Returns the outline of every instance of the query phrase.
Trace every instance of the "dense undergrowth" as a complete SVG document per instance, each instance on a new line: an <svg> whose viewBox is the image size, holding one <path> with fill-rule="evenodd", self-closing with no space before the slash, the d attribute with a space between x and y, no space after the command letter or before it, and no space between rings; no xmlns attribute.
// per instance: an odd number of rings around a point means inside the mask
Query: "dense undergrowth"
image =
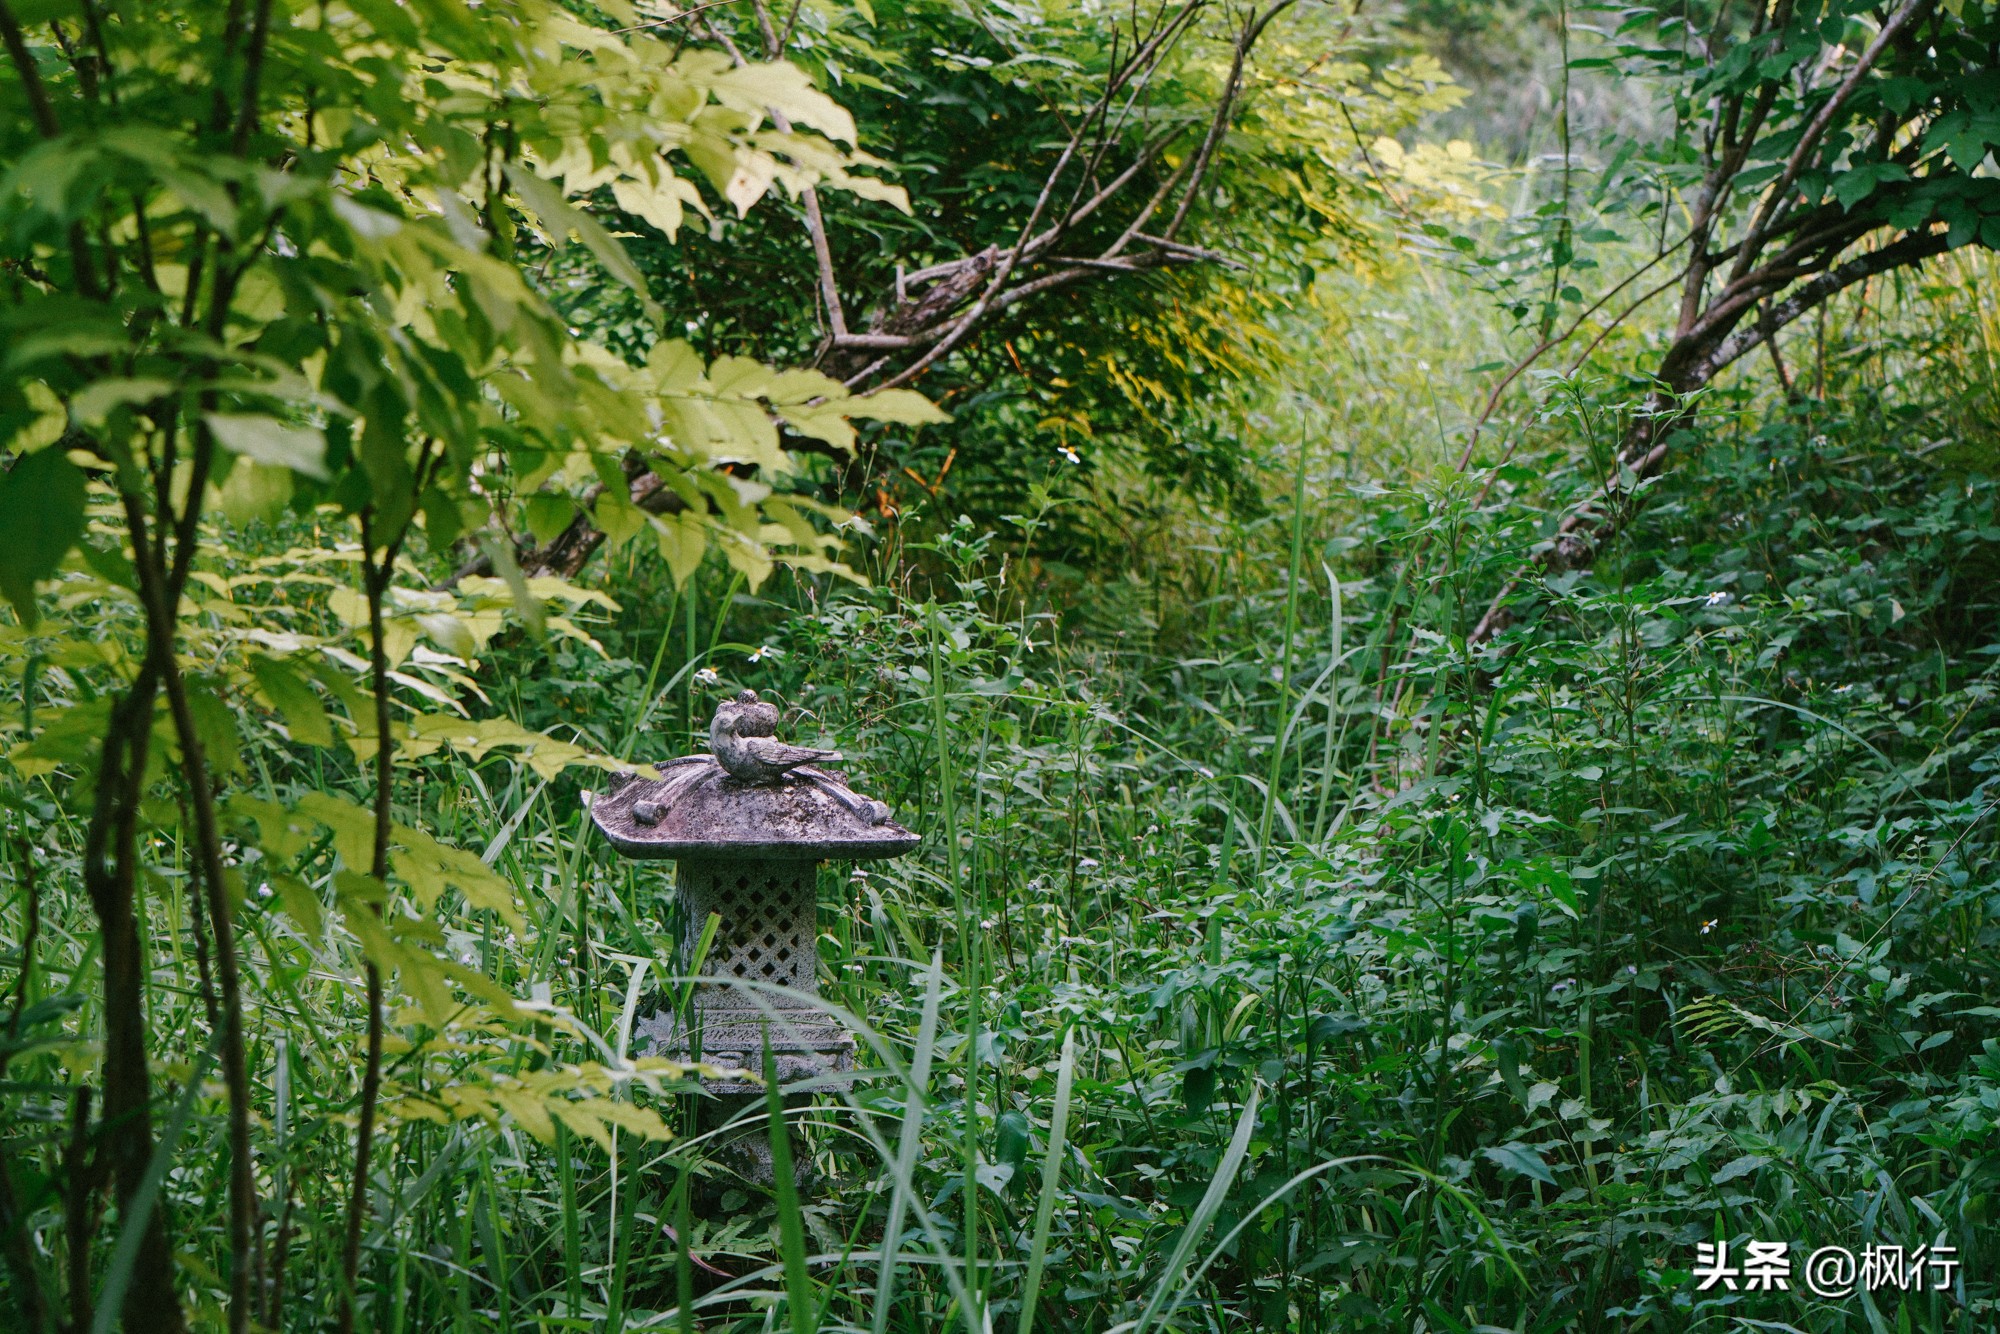
<svg viewBox="0 0 2000 1334"><path fill-rule="evenodd" d="M822 877L826 990L880 1034L879 1076L800 1115L825 1188L797 1214L720 1183L676 1216L703 1143L553 1130L551 1154L517 1120L449 1120L433 1112L467 1070L496 1063L529 1079L543 1059L501 1030L404 1011L389 1069L393 1114L366 1251L376 1328L676 1328L683 1281L705 1328L786 1317L819 1328L1012 1327L1031 1288L1043 1328L1527 1329L1759 1328L1979 1330L1992 1320L2000 1065L1993 893L1999 528L1983 355L1951 361L1941 336L1865 343L1860 322L1833 331L1819 394L1724 390L1706 409L1700 465L1662 485L1615 564L1550 583L1539 619L1472 653L1464 630L1537 521L1519 494L1482 496L1433 452L1391 453L1408 399L1325 371L1329 405L1269 409L1270 512L1232 527L1184 513L1175 555L1101 591L1095 611L1050 605L1032 516L1002 534L919 515L876 547L871 586L802 578L755 595L714 567L677 592L649 565L614 568L572 639L496 638L473 683L496 712L641 761L690 750L714 699L743 683L775 693L927 838L916 858ZM668 874L620 860L585 830L577 777L459 752L418 762L425 825L481 855L522 891L525 922L462 906L440 943L581 1026L543 1032L556 1062L622 1054L638 1010L671 1001L677 923ZM252 1067L264 1072L297 1310L328 1309L312 1249L335 1246L354 993L299 882L274 876L243 905L261 993ZM1688 1272L1699 1240L1957 1246L1956 1288L1825 1301L1798 1293L1695 1293ZM64 1153L63 1072L89 1060L74 981L92 966L80 907L47 892L25 1033L53 1044L15 1057L15 1143L51 1164ZM203 959L168 849L148 892L155 1022L200 1029ZM1581 381L1551 398L1539 435L1546 500L1582 483L1616 388ZM30 786L12 802L11 921L22 922L24 884L58 885L75 857L72 816ZM250 744L236 762L280 806L356 781L329 753ZM311 534L244 530L214 570L217 598L298 564L274 554ZM167 1064L191 1144L221 1133L203 1070ZM213 1155L194 1152L163 1183L184 1215L218 1207ZM66 622L7 643L37 689L56 689ZM874 1261L891 1216L908 1203L897 1270ZM787 1278L779 1240L796 1216L808 1259ZM295 849L304 868L330 852L323 834ZM1979 319L1980 285L1952 316Z"/></svg>
<svg viewBox="0 0 2000 1334"><path fill-rule="evenodd" d="M948 527L867 593L842 589L739 615L754 662L724 652L718 671L783 693L815 725L861 753L870 782L933 832L925 866L828 879L826 949L834 992L904 1044L921 1040L925 960L938 949L948 964L927 1143L911 1186L933 1210L921 1239L978 1273L994 1317L1012 1320L1030 1261L1064 1033L1073 1031L1075 1075L1040 1318L1077 1329L1159 1319L1168 1293L1188 1323L1282 1328L1689 1328L1753 1318L1808 1328L1978 1329L1995 1309L1988 1282L2000 1091L1992 889L1996 511L1975 395L1933 399L1885 384L1881 372L1930 344L1850 358L1822 398L1719 395L1698 469L1668 485L1614 568L1553 582L1543 618L1484 656L1463 647L1517 521L1453 480L1340 476L1308 432L1305 494L1324 498L1288 571L1285 527L1215 554L1213 604L1176 607L1183 643L1170 655L1115 633L1076 641L969 526ZM1697 1241L1762 1239L1821 1245L1956 1246L1962 1287L1824 1301L1799 1292L1695 1294L1688 1274ZM831 1127L821 1142L838 1186L809 1214L830 1257L856 1222L882 1209L879 1164ZM891 1325L955 1319L952 1287L913 1266ZM1606 403L1583 384L1550 424L1583 450ZM871 1286L830 1297L825 1316L869 1324ZM971 1238L960 1193L985 1191Z"/></svg>
<svg viewBox="0 0 2000 1334"><path fill-rule="evenodd" d="M800 1213L809 1257L787 1309L820 1328L1012 1327L1036 1268L1038 1324L1328 1329L1724 1328L1740 1317L1804 1329L1982 1329L1992 1318L2000 1076L1993 883L1999 522L1978 356L1956 384L1935 340L1872 347L1836 334L1821 395L1727 391L1709 406L1699 467L1664 484L1615 565L1551 583L1541 617L1479 654L1463 638L1533 512L1388 446L1407 404L1325 372L1345 441L1316 406L1272 408L1270 515L1204 535L1195 514L1126 613L1050 606L1032 517L1005 534L919 517L877 548L872 587L802 579L755 596L714 567L677 592L649 565L612 571L607 604L578 609L589 639L496 639L475 680L496 711L642 761L689 750L717 693L749 683L789 702L800 734L838 738L859 778L927 836L916 858L822 877L824 979L904 1066L802 1117L825 1187ZM389 1069L398 1113L375 1185L379 1222L365 1242L378 1328L673 1328L683 1264L704 1326L765 1321L786 1288L773 1203L736 1189L673 1221L701 1144L555 1135L552 1155L512 1121L435 1123L423 1109L483 1060L530 1073L539 1060L505 1035L406 1012ZM518 931L468 905L444 926L445 943L514 991L573 1014L597 1039L551 1037L558 1061L627 1042L635 1011L667 1001L678 928L668 875L620 860L585 831L577 778L462 755L422 762L416 798L436 833L481 853L523 892ZM263 1013L252 1064L266 1074L286 1227L300 1253L336 1244L340 1088L350 1076L352 984L316 948L322 929L281 880L244 905ZM1688 1270L1698 1240L1957 1246L1956 1289L1822 1301L1791 1293L1693 1293ZM155 1022L200 1027L200 952L170 854L151 881ZM92 961L78 906L47 895L27 1028L90 1029L68 998ZM62 1070L89 1058L74 1041L14 1064L15 1141L52 1162L63 1153ZM62 881L75 834L62 805L24 791L13 805L13 883ZM327 753L254 747L239 759L279 804L354 781ZM1540 439L1583 480L1608 391L1582 381L1550 406ZM220 1133L200 1071L167 1065L193 1143ZM245 530L216 579L259 578L292 535ZM177 1210L199 1214L222 1196L198 1152L166 1180ZM892 1283L872 1259L901 1193L915 1206ZM8 642L18 667L48 673L61 619ZM289 1303L327 1308L299 1254Z"/></svg>
<svg viewBox="0 0 2000 1334"><path fill-rule="evenodd" d="M906 1065L802 1116L825 1188L804 1210L804 1301L817 1328L1012 1327L1038 1261L1037 1323L1329 1329L1723 1328L1740 1317L1811 1329L1979 1329L1990 1319L2000 1086L1993 882L1996 495L1977 397L1892 373L1935 345L1839 349L1823 396L1718 395L1699 467L1665 485L1614 566L1552 584L1540 619L1475 655L1463 635L1531 519L1414 458L1385 473L1313 428L1316 410L1274 409L1271 518L1184 547L1171 579L1135 598L1159 619L1119 634L1107 610L1071 624L1038 593L1034 520L1007 534L915 521L879 549L872 588L805 579L755 597L714 568L677 593L643 565L606 581L621 610L584 608L598 642L497 640L477 679L499 711L637 760L687 751L718 693L749 683L789 702L800 734L838 738L859 778L928 836L916 858L822 877L825 985ZM422 1113L469 1063L535 1060L468 1025L391 1061L402 1104L378 1180L377 1327L673 1327L684 1234L701 1324L765 1321L786 1284L774 1203L717 1186L670 1232L700 1141L602 1148L562 1131L551 1156L517 1125L435 1124ZM638 1010L667 1001L677 923L667 874L621 861L584 831L577 778L461 759L432 767L418 790L432 829L484 855L526 892L521 933L468 910L446 940L509 988L566 1010L615 1048ZM331 1244L339 1121L314 1109L353 1056L337 1017L354 996L274 898L243 914L269 969L258 1068L271 1070L299 1249ZM1696 1241L1957 1246L1956 1289L1822 1301L1798 1293L1693 1293ZM156 882L154 930L172 945L152 983L161 1023L201 1023L186 921L170 865ZM1586 459L1606 393L1586 382L1548 411L1549 457ZM337 767L248 755L280 802L345 782ZM89 964L60 912L44 926L45 989ZM901 1190L915 1206L889 1292L873 1258ZM26 804L21 835L51 850L67 841L57 807ZM183 1211L218 1198L194 1156L170 1184ZM61 1152L56 1103L30 1097L22 1131ZM1296 531L1289 509L1301 439L1307 505ZM911 1067L929 1067L920 1127L909 1114ZM200 1096L185 1134L217 1134Z"/></svg>
<svg viewBox="0 0 2000 1334"><path fill-rule="evenodd" d="M1119 1329L1988 1331L2000 1320L2000 326L1991 264L1947 256L1917 285L1863 287L1785 341L1777 370L1747 364L1704 395L1680 456L1596 570L1536 581L1532 614L1487 644L1469 642L1488 601L1568 506L1599 484L1646 385L1609 369L1641 362L1659 330L1636 317L1572 374L1534 379L1519 419L1495 418L1479 469L1459 468L1499 350L1522 341L1490 274L1394 252L1361 275L1311 274L1266 335L1288 350L1272 381L1218 390L1202 427L1237 448L1256 495L1203 503L1108 449L1015 478L1034 512L960 518L948 488L847 536L858 579L781 571L757 589L713 554L686 579L630 544L601 558L535 635L499 577L423 591L450 563L406 556L393 610L434 637L400 647L398 700L469 716L402 745L394 856L427 914L357 912L371 753L330 743L361 710L350 677L227 689L229 653L360 643L346 534L314 512L217 519L185 635L231 831L259 1160L259 1322L317 1331L336 1318L366 1001L360 959L399 960L355 1296L376 1331ZM714 703L745 685L784 701L793 738L838 743L856 783L925 837L909 859L821 872L821 988L863 1029L863 1079L789 1113L819 1185L802 1203L727 1178L678 1071L633 1064L635 1020L686 998L671 872L613 854L584 815L602 768L698 750ZM0 929L19 979L4 1045L5 1136L34 1264L116 1279L130 1264L103 1178L81 1178L100 1028L97 937L80 883L91 743L142 632L115 576L78 558L53 585L40 625L0 627L22 708L9 720ZM188 848L162 835L146 841L142 916L163 1162L156 1199L176 1217L177 1278L197 1319L220 1326L228 1256L226 1122L210 952ZM1956 1248L1949 1286L1815 1297L1796 1265L1825 1245ZM1696 1290L1697 1244L1789 1241L1796 1268L1787 1291ZM160 725L149 798L174 825L176 740Z"/></svg>

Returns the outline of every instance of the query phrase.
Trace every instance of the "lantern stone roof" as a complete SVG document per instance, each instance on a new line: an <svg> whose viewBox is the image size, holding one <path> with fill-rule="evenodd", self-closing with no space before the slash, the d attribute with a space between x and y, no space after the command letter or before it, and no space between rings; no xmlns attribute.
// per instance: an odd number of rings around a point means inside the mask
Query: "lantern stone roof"
<svg viewBox="0 0 2000 1334"><path fill-rule="evenodd" d="M655 780L623 775L588 802L593 821L620 853L638 859L721 857L821 860L877 859L899 856L918 846L919 836L890 819L887 805L853 792L838 773L811 765L794 766L776 781L755 782L732 776L713 755L694 755L653 765L662 776Z"/></svg>

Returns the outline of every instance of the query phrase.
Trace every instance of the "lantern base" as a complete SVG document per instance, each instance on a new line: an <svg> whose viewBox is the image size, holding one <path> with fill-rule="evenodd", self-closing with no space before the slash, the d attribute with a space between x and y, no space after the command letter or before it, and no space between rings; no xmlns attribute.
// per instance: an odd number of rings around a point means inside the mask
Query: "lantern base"
<svg viewBox="0 0 2000 1334"><path fill-rule="evenodd" d="M676 1015L671 1010L638 1019L634 1035L637 1053L689 1064L699 1063L747 1072L744 1078L704 1078L701 1082L706 1092L724 1097L762 1092L763 1057L767 1040L781 1087L812 1081L824 1085L852 1072L855 1043L852 1035L825 1014L797 1007L773 1008L769 1014L755 1009L731 1009L696 1005L692 1033L684 1033Z"/></svg>
<svg viewBox="0 0 2000 1334"><path fill-rule="evenodd" d="M696 1117L703 1133L717 1131L714 1156L719 1163L752 1187L769 1191L777 1184L768 1126L760 1115L767 1102L761 1077L767 1040L780 1088L794 1091L801 1084L823 1088L844 1082L853 1069L854 1038L832 1020L814 1011L790 1007L771 1012L696 1006L696 1035L685 1034L671 1010L639 1019L634 1036L638 1053L689 1064L698 1063L746 1072L743 1078L704 1078ZM793 1135L794 1184L802 1197L813 1194L818 1176ZM812 1102L810 1088L784 1093L784 1106L794 1111ZM749 1123L733 1130L729 1127L747 1119Z"/></svg>
<svg viewBox="0 0 2000 1334"><path fill-rule="evenodd" d="M777 1180L764 1094L760 1091L701 1098L696 1119L701 1132L715 1132L713 1159L748 1186L767 1191L774 1190ZM804 1152L799 1135L787 1126L794 1188L802 1199L815 1195L819 1177L809 1153ZM788 1112L795 1112L811 1104L810 1095L792 1094L782 1100Z"/></svg>

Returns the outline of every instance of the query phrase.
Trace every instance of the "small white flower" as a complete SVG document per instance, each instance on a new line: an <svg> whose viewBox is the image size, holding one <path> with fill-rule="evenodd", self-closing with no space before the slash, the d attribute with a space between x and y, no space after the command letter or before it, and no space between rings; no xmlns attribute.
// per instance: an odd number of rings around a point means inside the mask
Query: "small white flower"
<svg viewBox="0 0 2000 1334"><path fill-rule="evenodd" d="M1080 464L1081 456L1074 447L1067 445L1057 446L1057 454L1072 464Z"/></svg>
<svg viewBox="0 0 2000 1334"><path fill-rule="evenodd" d="M1710 919L1702 923L1700 930L1701 934L1705 935L1711 933L1713 929L1719 925L1719 919Z"/></svg>
<svg viewBox="0 0 2000 1334"><path fill-rule="evenodd" d="M749 655L747 661L753 664L760 662L767 657L774 656L776 651L769 646L760 646Z"/></svg>
<svg viewBox="0 0 2000 1334"><path fill-rule="evenodd" d="M1719 607L1727 605L1731 600L1731 594L1722 590L1717 590L1710 593L1706 599L1706 606L1711 607Z"/></svg>
<svg viewBox="0 0 2000 1334"><path fill-rule="evenodd" d="M1100 865L1099 861L1093 858L1086 857L1079 860L1077 866L1080 871L1089 871L1097 869Z"/></svg>
<svg viewBox="0 0 2000 1334"><path fill-rule="evenodd" d="M714 686L720 682L720 675L714 668L704 667L695 673L694 680L699 684L705 686Z"/></svg>

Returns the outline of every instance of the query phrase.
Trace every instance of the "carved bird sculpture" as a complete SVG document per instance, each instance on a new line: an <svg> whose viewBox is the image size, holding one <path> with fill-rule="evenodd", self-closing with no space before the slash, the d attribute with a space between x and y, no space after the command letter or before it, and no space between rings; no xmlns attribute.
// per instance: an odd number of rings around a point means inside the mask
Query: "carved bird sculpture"
<svg viewBox="0 0 2000 1334"><path fill-rule="evenodd" d="M710 747L724 771L741 781L768 785L783 781L792 770L804 765L837 761L843 758L838 751L790 745L777 740L774 735L779 712L776 706L762 701L753 690L745 690L718 708L710 727Z"/></svg>
<svg viewBox="0 0 2000 1334"><path fill-rule="evenodd" d="M732 699L723 703L718 710L718 720L725 711L734 717L733 729L741 737L774 737L781 713L777 705L762 700L754 690L743 689Z"/></svg>

